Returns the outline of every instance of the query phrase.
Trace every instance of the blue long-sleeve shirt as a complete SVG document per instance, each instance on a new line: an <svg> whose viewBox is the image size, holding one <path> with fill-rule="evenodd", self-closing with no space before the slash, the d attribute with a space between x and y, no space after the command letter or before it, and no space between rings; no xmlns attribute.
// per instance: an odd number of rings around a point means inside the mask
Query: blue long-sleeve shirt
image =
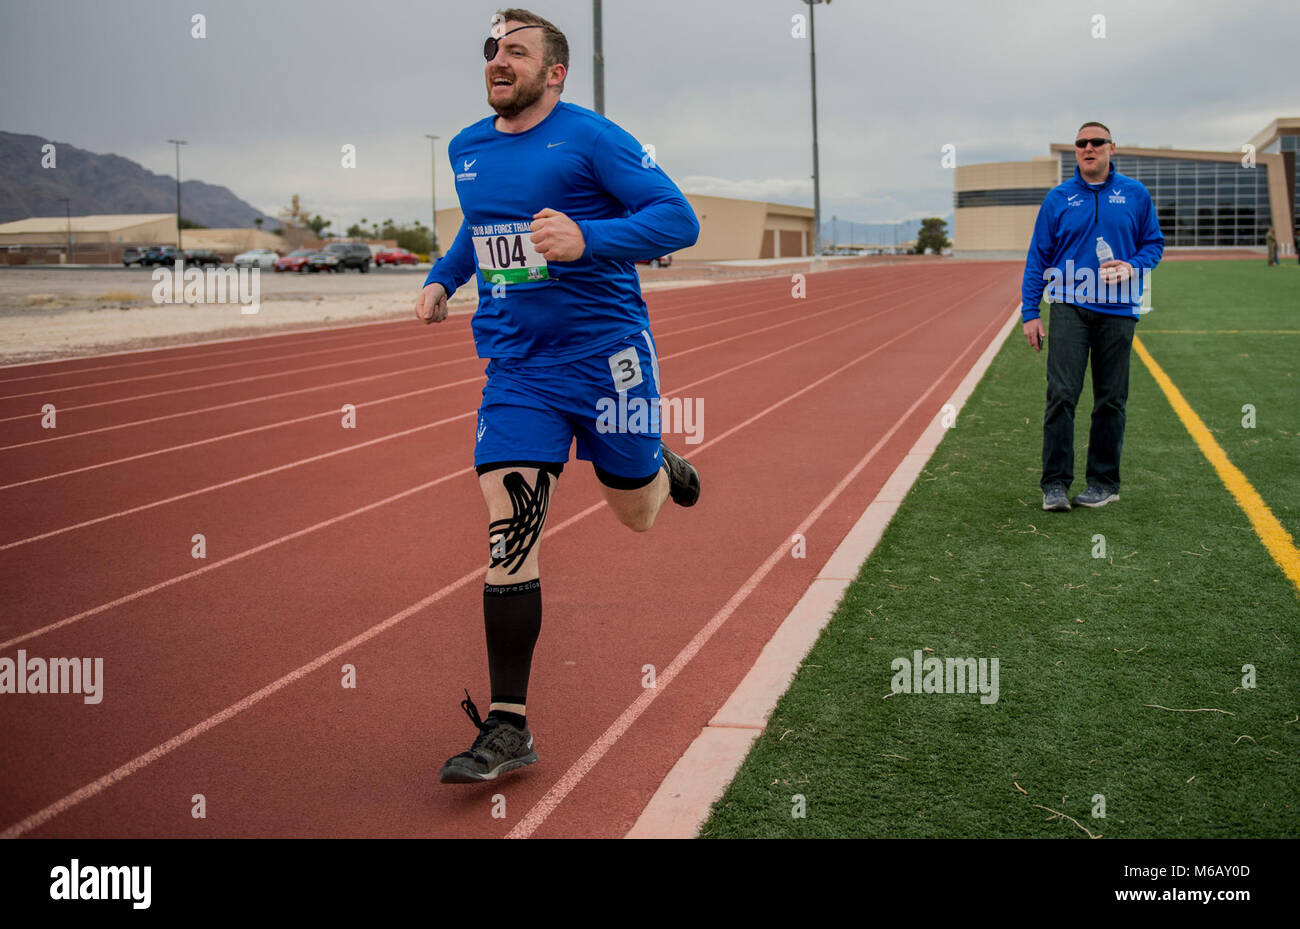
<svg viewBox="0 0 1300 929"><path fill-rule="evenodd" d="M1077 304L1102 313L1138 317L1145 272L1155 268L1162 256L1165 243L1149 192L1142 183L1116 172L1112 162L1105 182L1091 185L1083 179L1077 165L1074 176L1048 193L1039 211L1027 255L1022 285L1022 322L1039 317L1039 304L1045 290L1049 301ZM1129 262L1134 267L1134 278L1122 285L1103 285L1098 278L1097 237L1109 244L1115 259Z"/></svg>
<svg viewBox="0 0 1300 929"><path fill-rule="evenodd" d="M448 148L464 219L453 244L431 270L425 283L440 282L450 294L478 274L479 303L471 324L479 357L510 358L550 365L586 356L649 327L648 318L633 260L655 258L696 243L700 224L684 195L629 133L595 112L561 101L541 123L519 134L497 131L494 117L485 118L454 136ZM586 244L582 257L570 262L544 261L528 241L533 215L546 207L561 212L577 223Z"/></svg>

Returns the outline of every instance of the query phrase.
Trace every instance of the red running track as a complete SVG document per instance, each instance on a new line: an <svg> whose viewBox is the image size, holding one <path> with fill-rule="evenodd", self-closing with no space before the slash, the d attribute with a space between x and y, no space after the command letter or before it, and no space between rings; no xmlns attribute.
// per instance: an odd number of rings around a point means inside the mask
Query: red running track
<svg viewBox="0 0 1300 929"><path fill-rule="evenodd" d="M693 510L666 507L652 533L632 534L607 513L589 464L571 460L553 498L543 553L544 618L530 685L529 716L541 762L491 785L438 784L440 764L476 735L458 705L464 686L486 707L488 691L481 613L486 518L470 464L483 361L475 359L466 316L429 328L413 321L0 369L0 657L103 658L103 702L88 706L79 694L0 694L0 834L7 836L623 836L676 760L736 686L794 603L1010 313L1018 290L1019 264L935 263L810 273L802 300L785 277L668 291L648 296L666 395L703 402L702 444L667 437L700 468L704 495ZM807 558L788 557L791 535L805 524ZM56 429L41 428L43 405L56 406ZM342 428L342 405L356 406L356 428ZM193 535L205 536L206 559L192 557ZM205 796L206 819L192 817L194 794ZM658 686L646 691L644 665L654 665ZM345 664L355 668L356 688L342 687Z"/></svg>

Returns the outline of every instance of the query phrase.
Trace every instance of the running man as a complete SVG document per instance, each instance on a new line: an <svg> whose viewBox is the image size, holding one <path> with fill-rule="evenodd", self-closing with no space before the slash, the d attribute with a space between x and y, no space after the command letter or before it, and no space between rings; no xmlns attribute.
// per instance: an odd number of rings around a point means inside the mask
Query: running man
<svg viewBox="0 0 1300 929"><path fill-rule="evenodd" d="M590 110L560 101L569 61L566 37L552 23L524 9L499 11L484 49L487 102L496 113L461 131L447 146L465 219L452 246L430 271L414 309L425 324L445 320L449 295L478 273L479 303L471 324L478 354L489 361L476 430L475 465L487 509L489 560L484 591L484 614L491 692L489 714L482 720L467 691L462 707L480 732L470 749L446 761L439 777L443 783L476 783L538 761L525 715L532 654L542 623L539 550L550 500L576 437L578 458L591 461L609 507L623 524L636 531L649 531L667 498L689 508L699 497L700 481L694 467L662 445L657 415L640 431L608 432L598 421L601 400L640 398L657 411L660 392L658 360L633 260L658 257L695 243L699 224L684 195L628 132Z"/></svg>

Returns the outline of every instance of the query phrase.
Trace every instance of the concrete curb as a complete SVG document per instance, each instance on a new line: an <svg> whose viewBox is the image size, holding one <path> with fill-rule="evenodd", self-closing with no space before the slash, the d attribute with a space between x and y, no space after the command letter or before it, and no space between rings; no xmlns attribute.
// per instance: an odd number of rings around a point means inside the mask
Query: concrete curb
<svg viewBox="0 0 1300 929"><path fill-rule="evenodd" d="M788 688L801 663L832 616L842 596L882 536L904 498L937 447L946 429L937 417L929 425L831 556L760 654L749 672L668 774L625 838L695 838L713 804L731 783L779 699ZM1018 305L947 401L959 412L1021 316Z"/></svg>

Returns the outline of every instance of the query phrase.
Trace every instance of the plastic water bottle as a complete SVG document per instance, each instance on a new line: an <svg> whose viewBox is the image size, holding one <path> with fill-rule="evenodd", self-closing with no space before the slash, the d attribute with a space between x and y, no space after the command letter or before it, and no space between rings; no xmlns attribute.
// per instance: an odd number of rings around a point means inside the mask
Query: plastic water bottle
<svg viewBox="0 0 1300 929"><path fill-rule="evenodd" d="M1096 253L1099 264L1109 261L1114 260L1114 254L1112 249L1102 236L1098 236L1096 240Z"/></svg>

